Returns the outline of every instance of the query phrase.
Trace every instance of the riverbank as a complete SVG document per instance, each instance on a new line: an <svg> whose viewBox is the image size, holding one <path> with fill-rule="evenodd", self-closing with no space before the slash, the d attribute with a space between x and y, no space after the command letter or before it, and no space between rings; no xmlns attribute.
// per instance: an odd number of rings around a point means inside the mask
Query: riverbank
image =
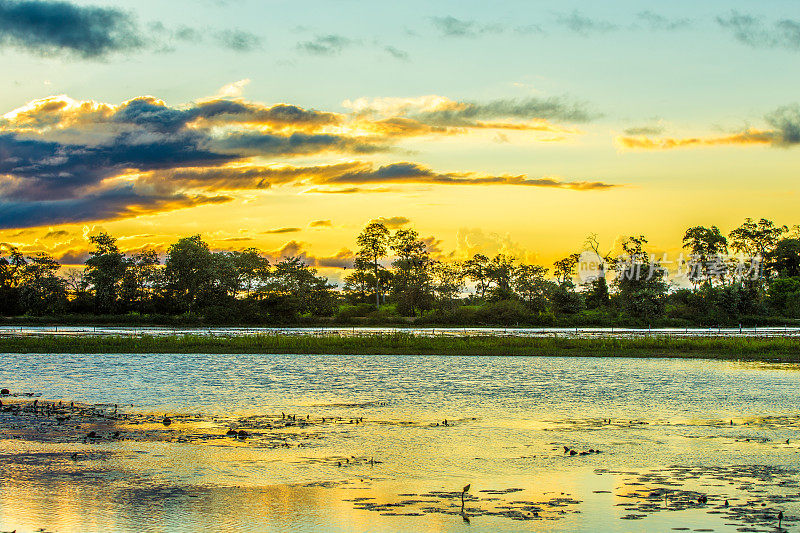
<svg viewBox="0 0 800 533"><path fill-rule="evenodd" d="M775 362L800 362L800 343L797 339L749 337L686 338L659 336L632 338L532 338L493 336L420 336L403 333L343 336L333 334L319 335L258 335L224 336L186 335L164 336L147 335L133 336L12 336L0 339L0 352L13 353L285 353L302 354L471 355L678 358L697 358Z"/></svg>

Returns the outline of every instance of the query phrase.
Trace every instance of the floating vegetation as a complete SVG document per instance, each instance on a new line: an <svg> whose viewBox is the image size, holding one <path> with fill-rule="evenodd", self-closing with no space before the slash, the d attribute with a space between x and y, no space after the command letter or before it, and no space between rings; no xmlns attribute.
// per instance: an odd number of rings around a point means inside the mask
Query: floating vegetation
<svg viewBox="0 0 800 533"><path fill-rule="evenodd" d="M467 485L462 491L431 491L420 494L398 494L398 500L380 502L374 497L358 497L344 500L353 502L355 508L379 513L385 516L421 516L427 514L462 515L471 519L478 517L503 517L515 520L557 520L571 513L579 513L577 506L583 502L565 494L547 499L529 500L507 500L495 497L488 498L471 494ZM497 496L519 493L525 490L520 488L507 488L505 489L481 489L478 493Z"/></svg>
<svg viewBox="0 0 800 533"><path fill-rule="evenodd" d="M655 513L695 510L701 510L711 515L718 515L733 525L742 526L737 531L763 531L752 527L776 527L779 517L783 523L797 523L800 518L793 516L784 516L785 505L800 502L800 493L798 489L798 470L766 465L738 465L734 466L671 466L658 471L639 474L601 469L595 471L599 474L615 474L624 476L623 486L617 489L616 497L628 500L617 504L629 513L619 518L627 520L639 520ZM696 488L683 488L689 483Z"/></svg>

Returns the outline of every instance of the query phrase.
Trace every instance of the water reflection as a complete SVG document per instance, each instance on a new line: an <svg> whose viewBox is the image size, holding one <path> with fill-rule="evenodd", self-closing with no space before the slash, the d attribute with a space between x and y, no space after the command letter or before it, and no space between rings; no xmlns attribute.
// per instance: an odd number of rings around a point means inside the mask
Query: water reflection
<svg viewBox="0 0 800 533"><path fill-rule="evenodd" d="M706 508L686 504L680 513L649 513L650 493L663 488L708 494L715 505L723 498L763 499L764 509L784 509L791 523L796 507L800 400L796 366L742 364L718 361L479 357L220 355L173 354L48 356L6 354L0 374L0 384L16 392L35 391L48 400L73 400L90 404L118 405L130 418L112 422L123 438L106 438L112 428L97 430L104 438L85 443L79 438L98 425L77 417L60 426L43 424L20 433L21 416L4 413L0 446L0 530L32 531L40 527L61 531L401 531L459 531L467 526L517 532L520 520L531 530L585 530L628 531L632 518L657 530L686 525L736 530ZM470 526L461 519L455 492L471 483ZM751 465L766 465L775 470L767 484ZM247 428L247 439L224 435L230 428ZM167 427L159 422L167 412L176 421ZM579 452L592 449L603 453L567 454L563 447ZM654 469L667 472L663 478L646 477Z"/></svg>

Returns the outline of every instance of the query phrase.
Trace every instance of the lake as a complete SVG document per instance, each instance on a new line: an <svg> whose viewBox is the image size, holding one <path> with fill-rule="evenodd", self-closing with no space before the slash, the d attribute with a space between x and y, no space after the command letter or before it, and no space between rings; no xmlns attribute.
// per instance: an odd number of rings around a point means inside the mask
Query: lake
<svg viewBox="0 0 800 533"><path fill-rule="evenodd" d="M2 413L0 440L0 531L260 531L667 531L672 530L775 531L778 511L784 512L783 526L793 530L800 510L800 366L694 360L602 358L287 355L113 354L2 354L0 385L16 393L34 392L38 401L91 404L110 416L114 403L127 418L117 421L120 438L83 439L92 422L75 417L66 422ZM230 429L247 431L244 439L224 435ZM19 395L12 400L24 406L34 399Z"/></svg>

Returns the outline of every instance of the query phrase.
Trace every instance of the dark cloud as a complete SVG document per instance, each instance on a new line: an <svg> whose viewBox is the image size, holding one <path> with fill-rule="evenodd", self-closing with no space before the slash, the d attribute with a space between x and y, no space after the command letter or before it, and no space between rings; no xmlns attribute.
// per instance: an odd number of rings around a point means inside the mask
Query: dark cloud
<svg viewBox="0 0 800 533"><path fill-rule="evenodd" d="M653 135L662 135L665 131L665 127L662 125L649 125L647 126L641 126L628 128L624 130L624 134L632 136Z"/></svg>
<svg viewBox="0 0 800 533"><path fill-rule="evenodd" d="M410 223L411 221L409 218L401 216L395 216L393 217L380 217L372 220L371 222L373 222L382 224L388 228L395 229L399 228Z"/></svg>
<svg viewBox="0 0 800 533"><path fill-rule="evenodd" d="M562 14L557 18L557 22L561 25L574 32L586 36L595 33L606 33L618 29L616 24L600 19L593 19L581 14L576 10L569 14Z"/></svg>
<svg viewBox="0 0 800 533"><path fill-rule="evenodd" d="M214 38L220 45L228 49L239 52L248 52L256 49L261 46L261 41L260 37L252 33L241 30L236 29L232 30L225 30L215 33Z"/></svg>
<svg viewBox="0 0 800 533"><path fill-rule="evenodd" d="M141 193L132 186L124 186L96 194L91 194L80 197L63 200L32 201L18 201L0 200L0 229L26 227L127 218L163 211L231 201L231 197L181 194L164 195Z"/></svg>
<svg viewBox="0 0 800 533"><path fill-rule="evenodd" d="M292 156L314 154L331 151L361 153L371 153L389 150L388 146L341 135L331 134L311 134L296 132L289 135L284 135L254 132L247 132L243 133L234 133L216 143L224 150L253 155Z"/></svg>
<svg viewBox="0 0 800 533"><path fill-rule="evenodd" d="M307 256L307 260L309 260L313 266L324 268L350 268L353 266L355 259L355 255L351 250L343 249L331 256L316 257L312 256Z"/></svg>
<svg viewBox="0 0 800 533"><path fill-rule="evenodd" d="M783 48L794 51L800 50L800 21L789 19L782 19L766 25L762 19L732 11L729 15L716 17L719 25L731 32L736 40L753 48Z"/></svg>
<svg viewBox="0 0 800 533"><path fill-rule="evenodd" d="M791 106L785 106L778 109L769 114L765 117L768 123L773 127L774 143L779 146L790 146L800 144L800 106L795 105Z"/></svg>
<svg viewBox="0 0 800 533"><path fill-rule="evenodd" d="M432 24L439 30L442 35L449 37L475 37L481 34L490 33L497 33L503 30L502 26L495 24L481 24L475 21L461 19L451 16L446 16L442 17L433 17L431 20Z"/></svg>
<svg viewBox="0 0 800 533"><path fill-rule="evenodd" d="M326 183L351 183L356 184L379 183L418 183L460 185L514 185L582 190L599 190L612 188L618 186L597 181L561 181L551 177L531 178L524 175L514 176L483 176L468 172L462 173L441 173L412 162L402 162L382 166L376 169L369 166L346 172L338 176L328 179Z"/></svg>
<svg viewBox="0 0 800 533"><path fill-rule="evenodd" d="M142 47L144 43L140 37L134 19L126 12L111 8L73 5L69 2L0 0L0 44L10 45L40 54L49 55L65 53L84 58L98 58L114 52L130 50Z"/></svg>
<svg viewBox="0 0 800 533"><path fill-rule="evenodd" d="M341 53L343 49L354 44L356 42L344 36L333 34L316 36L313 40L302 42L297 45L298 49L314 55L335 55Z"/></svg>
<svg viewBox="0 0 800 533"><path fill-rule="evenodd" d="M90 256L88 250L72 249L64 252L55 258L61 265L83 265Z"/></svg>
<svg viewBox="0 0 800 533"><path fill-rule="evenodd" d="M50 230L45 234L43 238L48 239L53 238L57 238L66 237L70 235L71 235L69 231L63 230Z"/></svg>
<svg viewBox="0 0 800 533"><path fill-rule="evenodd" d="M12 133L0 133L0 192L4 198L18 200L48 200L68 198L85 192L85 188L95 186L105 179L122 173L127 170L153 170L184 166L200 166L221 164L231 160L236 156L215 153L202 147L203 139L192 133L187 133L163 139L145 141L139 136L128 133L116 136L110 144L92 146L68 144L21 138Z"/></svg>
<svg viewBox="0 0 800 533"><path fill-rule="evenodd" d="M294 233L302 231L300 227L282 227L284 228L279 228L268 230L261 232L263 234L279 234Z"/></svg>
<svg viewBox="0 0 800 533"><path fill-rule="evenodd" d="M330 220L316 220L309 223L309 226L318 228L325 227L331 227L332 225L332 221Z"/></svg>
<svg viewBox="0 0 800 533"><path fill-rule="evenodd" d="M483 103L473 102L455 102L452 106L439 110L419 113L411 116L428 124L447 126L466 126L474 124L476 120L509 119L507 118L529 119L563 120L573 122L587 122L599 116L590 111L584 103L571 102L559 97L541 98L532 97L524 99L501 99Z"/></svg>

